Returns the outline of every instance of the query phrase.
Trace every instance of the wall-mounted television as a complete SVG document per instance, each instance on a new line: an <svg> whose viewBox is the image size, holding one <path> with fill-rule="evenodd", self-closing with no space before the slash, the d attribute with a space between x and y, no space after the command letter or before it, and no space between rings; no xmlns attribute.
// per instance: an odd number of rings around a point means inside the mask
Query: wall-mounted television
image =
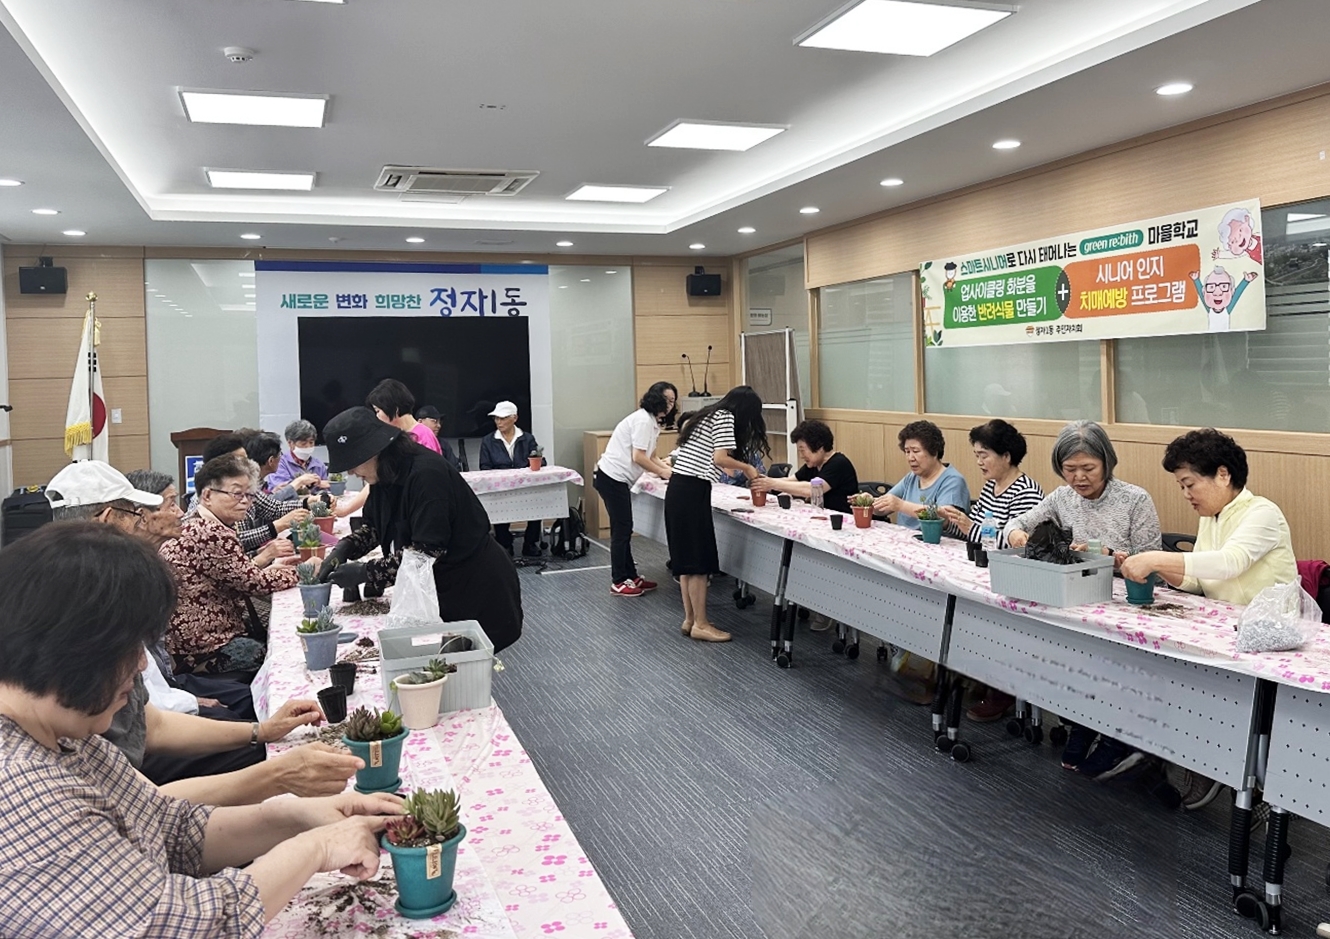
<svg viewBox="0 0 1330 939"><path fill-rule="evenodd" d="M442 413L442 435L449 437L475 437L494 432L493 420L487 414L499 400L512 400L519 409L519 426L530 430L531 385L528 322L527 317L299 317L298 326L301 414L320 430L340 410L363 404L369 391L385 377L402 381L414 394L418 407L432 405Z"/></svg>

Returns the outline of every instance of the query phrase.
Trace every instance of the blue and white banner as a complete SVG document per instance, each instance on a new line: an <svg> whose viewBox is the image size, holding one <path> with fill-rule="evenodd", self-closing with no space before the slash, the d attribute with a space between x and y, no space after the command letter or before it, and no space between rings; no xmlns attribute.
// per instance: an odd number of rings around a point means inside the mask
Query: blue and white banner
<svg viewBox="0 0 1330 939"><path fill-rule="evenodd" d="M325 317L526 317L529 323L531 413L522 417L544 446L550 463L554 461L552 366L548 270L544 265L389 263L337 261L261 261L255 262L260 420L263 427L280 432L288 422L300 417L299 319ZM347 336L347 343L355 344L355 336Z"/></svg>

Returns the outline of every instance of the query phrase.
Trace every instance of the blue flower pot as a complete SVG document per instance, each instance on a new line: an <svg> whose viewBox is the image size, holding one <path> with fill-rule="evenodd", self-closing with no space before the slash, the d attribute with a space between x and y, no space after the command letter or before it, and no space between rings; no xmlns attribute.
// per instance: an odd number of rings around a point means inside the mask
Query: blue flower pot
<svg viewBox="0 0 1330 939"><path fill-rule="evenodd" d="M1151 573L1145 582L1138 582L1124 577L1128 602L1135 605L1143 605L1152 603L1154 598L1154 588L1159 581L1158 574Z"/></svg>
<svg viewBox="0 0 1330 939"><path fill-rule="evenodd" d="M346 481L335 481L329 483L329 494L333 496L340 496L344 494L346 490Z"/></svg>
<svg viewBox="0 0 1330 939"><path fill-rule="evenodd" d="M392 844L384 833L380 838L382 847L391 855L398 893L395 909L404 917L415 919L431 918L449 910L457 899L453 885L454 881L458 846L467 833L464 825L454 837L440 845L440 863L435 877L428 877L427 856L430 849L426 847L400 847Z"/></svg>
<svg viewBox="0 0 1330 939"><path fill-rule="evenodd" d="M396 792L401 786L399 768L402 745L410 731L404 728L398 735L381 741L381 765L376 767L372 765L371 743L353 740L343 737L343 741L353 754L361 759L366 766L362 769L357 771L355 788L362 793L377 792Z"/></svg>
<svg viewBox="0 0 1330 939"><path fill-rule="evenodd" d="M327 670L335 662L340 631L340 626L318 633L303 633L299 635L304 651L306 666L311 671Z"/></svg>
<svg viewBox="0 0 1330 939"><path fill-rule="evenodd" d="M931 544L940 544L942 534L943 524L943 519L921 519L919 522L921 530L923 542Z"/></svg>
<svg viewBox="0 0 1330 939"><path fill-rule="evenodd" d="M303 605L304 617L314 619L323 608L330 606L331 598L332 583L299 586Z"/></svg>

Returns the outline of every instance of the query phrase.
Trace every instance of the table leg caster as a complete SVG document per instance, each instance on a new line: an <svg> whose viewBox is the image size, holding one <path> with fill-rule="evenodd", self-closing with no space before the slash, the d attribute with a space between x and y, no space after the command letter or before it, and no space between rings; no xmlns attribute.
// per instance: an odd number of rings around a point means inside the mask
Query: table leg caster
<svg viewBox="0 0 1330 939"><path fill-rule="evenodd" d="M1023 736L1027 743L1037 746L1043 741L1043 729L1039 726L1026 726L1023 731Z"/></svg>
<svg viewBox="0 0 1330 939"><path fill-rule="evenodd" d="M1021 737L1024 732L1024 725L1022 720L1016 716L1008 719L1005 725L1006 730L1009 735L1015 737Z"/></svg>
<svg viewBox="0 0 1330 939"><path fill-rule="evenodd" d="M956 741L944 733L936 736L934 743L937 751L947 753L951 751Z"/></svg>
<svg viewBox="0 0 1330 939"><path fill-rule="evenodd" d="M845 653L848 659L854 660L859 657L859 644L856 642L847 647Z"/></svg>
<svg viewBox="0 0 1330 939"><path fill-rule="evenodd" d="M780 651L775 657L775 661L779 668L786 669L790 668L792 664L792 653L788 651Z"/></svg>
<svg viewBox="0 0 1330 939"><path fill-rule="evenodd" d="M1051 744L1056 747L1061 747L1066 744L1068 737L1068 732L1065 726L1060 725L1050 729L1048 736Z"/></svg>
<svg viewBox="0 0 1330 939"><path fill-rule="evenodd" d="M844 653L847 647L846 641L842 638L838 638L831 644L831 651L836 654L840 654Z"/></svg>
<svg viewBox="0 0 1330 939"><path fill-rule="evenodd" d="M880 645L877 650L877 659L879 662L884 661L888 658L888 648L884 645Z"/></svg>
<svg viewBox="0 0 1330 939"><path fill-rule="evenodd" d="M970 759L971 753L969 746L963 742L955 741L951 749L950 754L953 761L957 763L965 763Z"/></svg>

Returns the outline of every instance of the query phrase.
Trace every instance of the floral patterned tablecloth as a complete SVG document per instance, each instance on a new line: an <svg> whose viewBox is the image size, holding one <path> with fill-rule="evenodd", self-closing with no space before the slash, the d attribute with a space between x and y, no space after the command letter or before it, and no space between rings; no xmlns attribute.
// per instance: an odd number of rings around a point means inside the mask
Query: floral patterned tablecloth
<svg viewBox="0 0 1330 939"><path fill-rule="evenodd" d="M362 935L400 939L476 939L562 936L592 939L631 939L630 931L500 709L494 706L450 714L431 730L411 732L403 748L402 788L456 788L462 800L462 820L469 832L459 849L455 885L459 900L449 912L430 920L407 920L391 909L395 896L387 854L383 854L384 870L373 880L360 885L339 874L318 875L267 928L264 935L276 939ZM311 698L330 683L327 671L308 672L294 628L302 614L298 590L274 595L268 659L253 684L255 705L261 716L290 698ZM384 708L377 661L362 662L348 710L360 705ZM372 638L387 625L387 616L336 616L345 631ZM271 749L276 752L310 740L318 731L305 727ZM339 658L360 647L346 643L339 647Z"/></svg>
<svg viewBox="0 0 1330 939"><path fill-rule="evenodd" d="M461 474L468 484L477 495L491 492L558 484L569 483L579 486L583 485L583 480L579 473L569 468L548 464L535 472L525 468L517 469L469 471Z"/></svg>
<svg viewBox="0 0 1330 939"><path fill-rule="evenodd" d="M945 538L939 546L916 541L914 530L877 521L868 529L857 529L848 515L840 532L831 529L827 510L817 510L797 499L789 510L779 509L773 493L764 507L753 507L748 489L717 483L712 492L713 510L729 512L737 507L754 510L730 516L741 523L849 559L870 568L962 597L1071 629L1190 661L1195 661L1317 691L1330 691L1330 630L1323 629L1299 651L1255 654L1236 652L1236 627L1243 608L1170 588L1156 589L1154 606L1139 607L1126 603L1124 581L1114 578L1112 600L1104 604L1059 608L997 595L990 588L989 572L967 561L964 542ZM634 490L663 498L667 482L658 477L643 475Z"/></svg>

